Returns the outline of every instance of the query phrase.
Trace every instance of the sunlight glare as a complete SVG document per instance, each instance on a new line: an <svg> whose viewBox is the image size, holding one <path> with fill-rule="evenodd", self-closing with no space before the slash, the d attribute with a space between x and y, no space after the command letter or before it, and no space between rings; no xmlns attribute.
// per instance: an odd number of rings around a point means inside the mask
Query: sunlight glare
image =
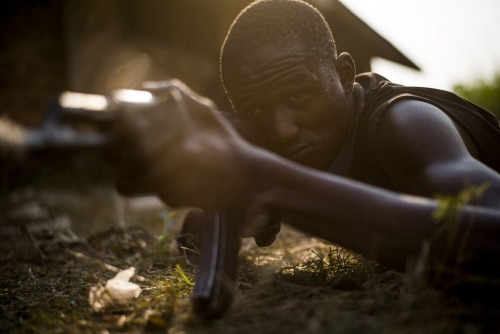
<svg viewBox="0 0 500 334"><path fill-rule="evenodd" d="M115 91L113 95L114 98L121 102L131 103L144 104L153 102L153 94L149 92L145 91L134 90L126 89L121 89L116 91Z"/></svg>
<svg viewBox="0 0 500 334"><path fill-rule="evenodd" d="M82 109L96 111L101 111L106 109L109 104L107 99L105 96L94 94L89 94L70 92L66 92L61 95L59 99L59 103L63 108L68 109Z"/></svg>

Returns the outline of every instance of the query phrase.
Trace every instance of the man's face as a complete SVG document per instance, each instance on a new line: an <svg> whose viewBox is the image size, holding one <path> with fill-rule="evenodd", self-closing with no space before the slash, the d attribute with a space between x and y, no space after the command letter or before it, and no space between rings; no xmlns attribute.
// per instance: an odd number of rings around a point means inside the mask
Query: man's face
<svg viewBox="0 0 500 334"><path fill-rule="evenodd" d="M226 87L236 113L242 117L256 121L264 128L270 140L270 148L277 153L291 160L314 168L325 169L332 163L341 148L350 118L350 113L347 100L335 70L311 60L311 56L294 43L286 47L269 46L250 54L242 60L237 70L226 81Z"/></svg>

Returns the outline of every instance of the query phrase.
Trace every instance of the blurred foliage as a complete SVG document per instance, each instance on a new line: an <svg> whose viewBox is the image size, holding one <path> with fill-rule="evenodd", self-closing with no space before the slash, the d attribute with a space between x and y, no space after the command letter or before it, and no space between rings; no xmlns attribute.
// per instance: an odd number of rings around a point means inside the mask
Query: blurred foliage
<svg viewBox="0 0 500 334"><path fill-rule="evenodd" d="M490 111L500 118L500 72L497 72L491 81L482 80L469 84L458 84L453 87L454 92L464 98Z"/></svg>

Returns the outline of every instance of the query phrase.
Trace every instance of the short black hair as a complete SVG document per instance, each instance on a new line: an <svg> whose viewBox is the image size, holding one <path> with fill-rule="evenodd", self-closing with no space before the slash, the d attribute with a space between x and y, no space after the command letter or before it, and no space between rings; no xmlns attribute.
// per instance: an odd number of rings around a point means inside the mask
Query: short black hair
<svg viewBox="0 0 500 334"><path fill-rule="evenodd" d="M221 50L220 61L220 72L223 85L225 85L224 78L227 73L232 71L252 45L254 41L273 43L273 41L290 36L296 37L305 44L318 59L326 58L335 61L337 54L335 42L331 30L323 16L317 9L305 1L297 0L258 0L246 7L233 22L227 34Z"/></svg>

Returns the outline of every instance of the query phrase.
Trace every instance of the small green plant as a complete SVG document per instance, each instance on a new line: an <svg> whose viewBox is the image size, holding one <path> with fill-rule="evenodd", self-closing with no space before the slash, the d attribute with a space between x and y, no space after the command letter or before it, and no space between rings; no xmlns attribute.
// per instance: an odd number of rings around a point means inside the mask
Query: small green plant
<svg viewBox="0 0 500 334"><path fill-rule="evenodd" d="M478 203L482 197L484 193L489 187L489 182L478 186L469 186L456 195L436 195L438 206L432 214L434 221L441 226L435 234L434 238L444 235L446 239L445 248L440 260L436 265L440 269L436 270L441 273L446 272L453 272L458 275L460 265L466 257L466 248L468 240L474 224L473 217L467 221L464 227L461 219L462 211L466 205L471 204ZM451 269L449 263L453 264Z"/></svg>
<svg viewBox="0 0 500 334"><path fill-rule="evenodd" d="M482 197L485 191L489 188L489 184L486 183L479 186L471 186L466 188L456 195L437 195L436 198L438 202L438 208L434 211L432 215L436 222L444 224L447 235L447 247L451 247L457 237L459 229L459 219L462 211L465 205L479 201Z"/></svg>
<svg viewBox="0 0 500 334"><path fill-rule="evenodd" d="M189 286L190 287L194 287L194 283L193 282L186 274L180 265L181 264L176 264L175 269L176 273L179 274L179 275L183 282Z"/></svg>
<svg viewBox="0 0 500 334"><path fill-rule="evenodd" d="M364 272L364 264L359 256L339 247L330 247L326 256L311 249L313 256L305 260L306 261L297 265L283 267L279 272L277 276L280 281L287 281L295 284L307 286L328 286L336 285L340 281L351 280L354 286L356 281L360 280Z"/></svg>

